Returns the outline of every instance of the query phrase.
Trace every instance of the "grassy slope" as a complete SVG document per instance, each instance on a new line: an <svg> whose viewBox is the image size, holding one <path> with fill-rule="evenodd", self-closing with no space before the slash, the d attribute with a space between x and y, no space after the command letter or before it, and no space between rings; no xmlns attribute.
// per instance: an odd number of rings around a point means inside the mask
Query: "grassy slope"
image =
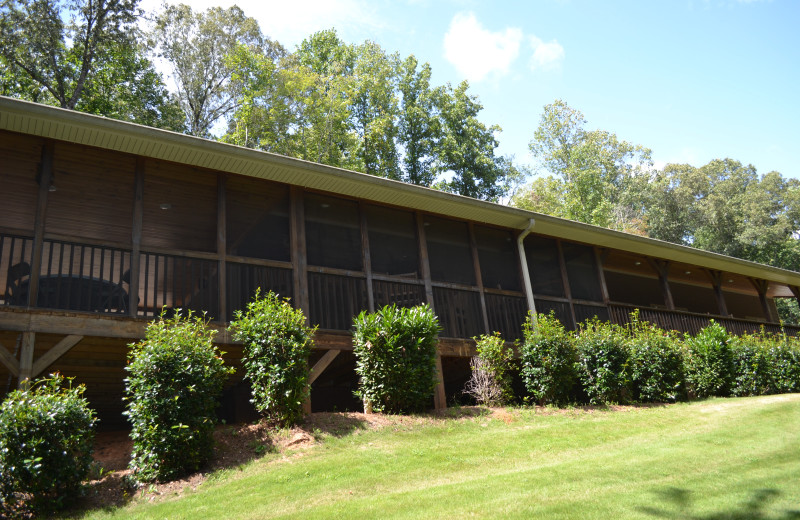
<svg viewBox="0 0 800 520"><path fill-rule="evenodd" d="M528 410L516 411L512 423L486 417L437 421L432 425L389 429L327 439L307 455L279 462L268 456L239 471L234 470L182 498L154 504L137 504L114 512L118 518L358 518L367 517L426 518L503 517L532 518L800 518L800 395L710 401L628 411L537 415Z"/></svg>

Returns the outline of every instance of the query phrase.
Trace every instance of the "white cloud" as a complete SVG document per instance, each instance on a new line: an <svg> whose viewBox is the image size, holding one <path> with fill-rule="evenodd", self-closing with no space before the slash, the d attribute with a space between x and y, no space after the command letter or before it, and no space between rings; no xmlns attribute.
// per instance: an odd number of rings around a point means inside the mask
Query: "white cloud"
<svg viewBox="0 0 800 520"><path fill-rule="evenodd" d="M509 28L496 32L492 32L484 28L472 12L455 14L444 40L445 58L469 81L479 81L491 74L503 75L508 72L511 64L518 56L523 36L522 30L515 28Z"/></svg>
<svg viewBox="0 0 800 520"><path fill-rule="evenodd" d="M349 42L348 33L366 26L374 30L381 29L385 25L377 14L375 5L367 0L311 0L280 2L273 0L192 0L190 4L195 11L202 11L214 6L227 8L235 4L241 8L245 14L258 20L263 33L291 50L305 38L316 31L335 28L342 39ZM160 10L161 0L141 0L140 5L146 12ZM171 4L181 3L181 0L165 0Z"/></svg>
<svg viewBox="0 0 800 520"><path fill-rule="evenodd" d="M530 36L529 40L534 54L530 57L529 65L532 70L556 70L560 68L565 56L564 48L555 40L546 43L535 36Z"/></svg>

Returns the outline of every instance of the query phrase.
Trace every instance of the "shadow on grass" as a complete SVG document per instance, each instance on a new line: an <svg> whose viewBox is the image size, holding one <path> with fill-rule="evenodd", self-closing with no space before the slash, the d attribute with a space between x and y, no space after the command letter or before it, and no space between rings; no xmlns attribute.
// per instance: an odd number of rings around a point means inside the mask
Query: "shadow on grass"
<svg viewBox="0 0 800 520"><path fill-rule="evenodd" d="M317 439L322 436L342 437L350 434L357 430L363 430L367 429L369 422L364 419L362 414L343 412L318 412L307 416L303 420L300 426L306 431Z"/></svg>
<svg viewBox="0 0 800 520"><path fill-rule="evenodd" d="M659 501L665 504L666 508L646 507L637 508L641 512L659 518L682 520L786 520L800 519L800 510L787 510L780 512L771 512L767 510L771 501L780 496L781 492L775 489L762 489L752 491L748 500L735 508L709 513L694 513L694 499L691 491L679 488L671 487L655 492Z"/></svg>

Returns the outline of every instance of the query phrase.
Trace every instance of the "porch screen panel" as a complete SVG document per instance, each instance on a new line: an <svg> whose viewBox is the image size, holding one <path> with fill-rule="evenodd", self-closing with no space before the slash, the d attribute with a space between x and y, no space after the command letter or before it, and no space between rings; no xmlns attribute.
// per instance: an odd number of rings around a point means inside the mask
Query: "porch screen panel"
<svg viewBox="0 0 800 520"><path fill-rule="evenodd" d="M39 171L42 149L42 140L38 138L0 131L0 177L2 181L3 200L0 215L0 227L9 228L32 233L34 228L36 208L37 208Z"/></svg>
<svg viewBox="0 0 800 520"><path fill-rule="evenodd" d="M569 283L571 298L598 302L603 300L593 247L563 242L562 249Z"/></svg>
<svg viewBox="0 0 800 520"><path fill-rule="evenodd" d="M227 321L233 319L235 310L245 310L251 300L259 288L262 295L270 291L275 292L281 299L293 297L293 287L292 270L288 269L228 262L226 266L227 274L227 306L228 312Z"/></svg>
<svg viewBox="0 0 800 520"><path fill-rule="evenodd" d="M419 263L418 244L414 214L409 212L377 206L367 205L364 209L367 221L372 273L414 278L419 278Z"/></svg>
<svg viewBox="0 0 800 520"><path fill-rule="evenodd" d="M569 303L565 302L537 298L535 301L535 305L537 314L549 314L553 312L556 318L563 324L565 328L572 330L575 326L572 320Z"/></svg>
<svg viewBox="0 0 800 520"><path fill-rule="evenodd" d="M138 314L145 317L156 317L165 308L168 315L174 313L177 309L190 310L199 313L206 312L209 319L219 319L218 302L219 298L218 277L219 263L216 261L178 256L148 253L142 252L140 259Z"/></svg>
<svg viewBox="0 0 800 520"><path fill-rule="evenodd" d="M226 181L226 206L227 216L226 221L227 255L284 261L290 261L289 193L287 187L237 175L229 175Z"/></svg>
<svg viewBox="0 0 800 520"><path fill-rule="evenodd" d="M558 250L556 240L532 235L526 238L524 242L526 256L534 294L558 297L564 297L565 295Z"/></svg>
<svg viewBox="0 0 800 520"><path fill-rule="evenodd" d="M713 290L710 286L706 287L699 286L670 281L670 289L676 309L691 312L706 314L719 314L719 307Z"/></svg>
<svg viewBox="0 0 800 520"><path fill-rule="evenodd" d="M658 279L654 278L613 271L605 270L605 276L610 300L616 302L645 307L664 307L664 299L662 290Z"/></svg>
<svg viewBox="0 0 800 520"><path fill-rule="evenodd" d="M728 313L737 318L748 319L752 319L762 321L766 319L758 296L739 293L728 291L723 291Z"/></svg>
<svg viewBox="0 0 800 520"><path fill-rule="evenodd" d="M385 306L394 304L399 307L407 308L416 306L425 303L425 289L423 285L398 282L392 282L380 280L373 280L374 303L376 308L381 308Z"/></svg>
<svg viewBox="0 0 800 520"><path fill-rule="evenodd" d="M48 205L45 228L47 233L89 238L117 244L131 244L133 218L135 157L125 154L67 143L57 142L54 151L52 189L47 198Z"/></svg>
<svg viewBox="0 0 800 520"><path fill-rule="evenodd" d="M344 330L351 330L354 316L367 309L368 304L365 279L352 277L309 272L308 277L310 308L310 320L313 325L318 325L321 329Z"/></svg>
<svg viewBox="0 0 800 520"><path fill-rule="evenodd" d="M217 247L217 172L161 161L147 161L144 183L142 248L153 247L183 251L215 252Z"/></svg>
<svg viewBox="0 0 800 520"><path fill-rule="evenodd" d="M475 285L475 274L467 224L463 222L429 216L424 216L424 224L431 276L434 281Z"/></svg>
<svg viewBox="0 0 800 520"><path fill-rule="evenodd" d="M596 305L574 304L575 317L578 324L582 323L587 320L590 320L596 317L601 321L609 321L610 318L608 309L606 306Z"/></svg>
<svg viewBox="0 0 800 520"><path fill-rule="evenodd" d="M0 282L3 289L1 300L3 305L28 306L28 292L25 288L29 282L33 248L33 237L20 236L0 233Z"/></svg>
<svg viewBox="0 0 800 520"><path fill-rule="evenodd" d="M354 201L307 193L304 197L306 242L307 246L307 260L309 265L321 266L358 271L362 270L362 254L359 212L357 203Z"/></svg>
<svg viewBox="0 0 800 520"><path fill-rule="evenodd" d="M522 335L522 325L528 313L526 298L514 296L486 293L485 296L490 332L500 332L505 340L521 339Z"/></svg>
<svg viewBox="0 0 800 520"><path fill-rule="evenodd" d="M433 291L435 312L439 319L442 330L441 335L445 337L458 338L470 338L484 333L480 305L480 297L478 292L434 287Z"/></svg>
<svg viewBox="0 0 800 520"><path fill-rule="evenodd" d="M488 288L515 291L520 291L521 287L515 241L511 232L482 226L475 226L474 230L477 244L483 287Z"/></svg>

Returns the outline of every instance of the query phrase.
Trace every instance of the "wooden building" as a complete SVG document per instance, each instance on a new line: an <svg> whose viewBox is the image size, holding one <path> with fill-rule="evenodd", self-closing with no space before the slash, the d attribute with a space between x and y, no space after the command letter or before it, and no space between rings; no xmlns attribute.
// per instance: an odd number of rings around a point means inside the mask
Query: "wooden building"
<svg viewBox="0 0 800 520"><path fill-rule="evenodd" d="M518 337L528 309L555 313L568 327L594 316L622 324L636 307L646 319L667 328L695 333L713 318L735 333L756 329L779 330L774 299L800 295L798 273L327 166L65 110L0 97L0 395L16 387L20 380L56 370L87 385L87 395L108 428L124 425L121 399L128 344L142 337L146 323L164 308L205 311L220 330L217 338L231 363L237 364L242 348L231 341L224 326L259 287L291 298L319 328L312 364L312 403L315 409L357 407L352 394L355 380L350 330L354 314L392 303L405 306L428 302L441 320L439 406L460 392L474 345L472 336L499 330L510 341ZM223 413L230 419L243 418L246 389L233 378L224 398Z"/></svg>

